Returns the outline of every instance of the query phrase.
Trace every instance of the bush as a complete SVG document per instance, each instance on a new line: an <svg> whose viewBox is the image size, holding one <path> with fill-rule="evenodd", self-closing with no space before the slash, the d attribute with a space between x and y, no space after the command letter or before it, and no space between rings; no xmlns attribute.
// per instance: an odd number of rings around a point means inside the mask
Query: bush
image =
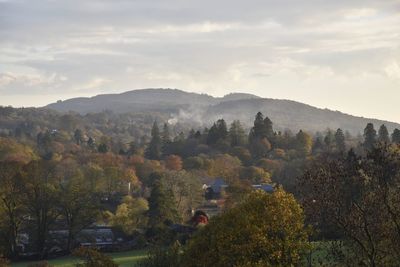
<svg viewBox="0 0 400 267"><path fill-rule="evenodd" d="M164 247L155 247L152 249L150 251L147 258L139 262L136 266L139 267L173 267L171 266L177 267L181 265L180 258L180 245L178 241L171 246L166 248Z"/></svg>
<svg viewBox="0 0 400 267"><path fill-rule="evenodd" d="M74 255L84 260L84 263L77 264L76 266L79 267L118 267L118 266L112 259L112 258L104 254L99 252L98 250L90 248L80 247L73 252L73 256Z"/></svg>

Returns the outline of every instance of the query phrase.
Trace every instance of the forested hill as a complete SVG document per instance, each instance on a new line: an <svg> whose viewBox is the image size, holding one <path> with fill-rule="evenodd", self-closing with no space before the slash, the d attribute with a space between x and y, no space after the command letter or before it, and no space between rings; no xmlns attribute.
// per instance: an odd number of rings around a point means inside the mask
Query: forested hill
<svg viewBox="0 0 400 267"><path fill-rule="evenodd" d="M390 131L396 128L400 128L399 124L390 122L353 116L336 111L316 108L305 104L293 101L264 98L249 94L235 93L218 98L203 94L190 93L175 89L145 89L130 91L119 94L108 94L100 95L89 98L75 98L51 104L46 107L62 112L73 111L83 114L108 110L118 113L147 112L162 112L168 114L173 122L196 124L200 126L208 125L219 118L223 118L229 122L239 118L246 127L250 127L255 113L259 111L268 116L275 124L277 130L289 129L295 131L302 129L312 132L323 131L327 128L335 129L342 128L353 134L361 133L367 123L371 122L377 125L385 124Z"/></svg>

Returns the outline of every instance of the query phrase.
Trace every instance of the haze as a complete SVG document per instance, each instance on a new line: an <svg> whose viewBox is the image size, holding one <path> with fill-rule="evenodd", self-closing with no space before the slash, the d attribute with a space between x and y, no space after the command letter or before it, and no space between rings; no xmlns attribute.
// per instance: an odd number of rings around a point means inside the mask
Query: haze
<svg viewBox="0 0 400 267"><path fill-rule="evenodd" d="M151 0L136 1L118 0L110 1L0 0L0 105L27 106L41 106L57 100L80 96L90 96L102 93L114 93L140 88L174 88L220 96L233 92L248 92L264 97L291 99L352 114L400 122L400 110L397 103L400 96L400 1L384 0L321 1L253 0L242 1L224 0L217 1Z"/></svg>

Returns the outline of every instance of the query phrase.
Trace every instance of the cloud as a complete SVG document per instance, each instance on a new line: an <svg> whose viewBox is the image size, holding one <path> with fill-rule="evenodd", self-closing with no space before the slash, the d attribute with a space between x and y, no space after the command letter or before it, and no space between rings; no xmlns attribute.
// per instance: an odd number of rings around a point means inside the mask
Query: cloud
<svg viewBox="0 0 400 267"><path fill-rule="evenodd" d="M234 90L247 91L267 97L293 98L313 104L330 103L319 98L328 96L313 93L329 90L331 95L358 92L355 86L372 89L361 96L372 100L382 91L392 92L399 86L400 38L400 2L396 0L339 0L335 1L315 0L221 0L217 1L155 0L113 0L60 1L48 0L0 0L0 90L3 95L21 94L36 95L45 93L54 97L78 96L103 92L119 92L135 88L154 87L169 87L221 95ZM354 107L344 111L357 114L361 113ZM381 90L372 90L374 84L379 81Z"/></svg>

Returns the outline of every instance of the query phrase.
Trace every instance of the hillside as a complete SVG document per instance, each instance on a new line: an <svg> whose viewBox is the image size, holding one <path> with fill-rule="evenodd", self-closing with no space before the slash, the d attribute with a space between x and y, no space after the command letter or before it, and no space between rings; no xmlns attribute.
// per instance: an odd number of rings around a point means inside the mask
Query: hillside
<svg viewBox="0 0 400 267"><path fill-rule="evenodd" d="M372 122L377 126L385 124L391 132L395 128L400 128L400 124L385 121L354 116L326 109L321 109L295 101L264 98L249 94L235 93L218 98L203 94L190 93L175 89L145 89L129 91L119 94L108 94L100 95L89 98L75 98L51 104L45 107L62 112L73 111L84 114L92 112L99 112L105 110L110 110L117 113L130 113L163 112L169 114L171 123L177 123L194 122L200 126L208 125L219 118L223 118L229 122L235 119L241 120L249 128L255 114L259 111L268 116L275 124L277 130L289 129L295 131L302 129L312 132L323 131L327 128L335 129L341 128L355 134L360 133L368 122Z"/></svg>

